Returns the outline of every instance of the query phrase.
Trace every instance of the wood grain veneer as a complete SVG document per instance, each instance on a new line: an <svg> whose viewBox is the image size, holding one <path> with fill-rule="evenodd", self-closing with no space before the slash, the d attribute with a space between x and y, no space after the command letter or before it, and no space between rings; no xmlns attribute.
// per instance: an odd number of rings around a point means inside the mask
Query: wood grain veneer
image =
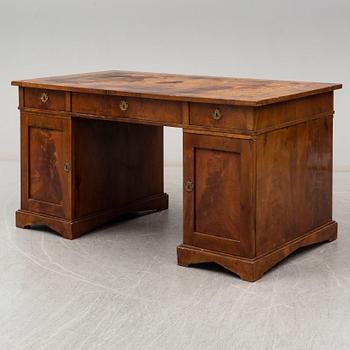
<svg viewBox="0 0 350 350"><path fill-rule="evenodd" d="M13 81L11 85L48 89L79 92L88 92L107 95L129 96L184 101L220 103L254 106L259 106L330 91L341 88L342 84L285 81L254 79L231 78L153 73L122 71L115 70L111 71L99 72L81 74Z"/></svg>

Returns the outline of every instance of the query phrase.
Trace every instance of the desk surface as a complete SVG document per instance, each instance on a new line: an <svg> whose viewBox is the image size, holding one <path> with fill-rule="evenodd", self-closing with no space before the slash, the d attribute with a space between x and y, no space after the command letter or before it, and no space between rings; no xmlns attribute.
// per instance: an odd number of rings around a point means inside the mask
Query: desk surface
<svg viewBox="0 0 350 350"><path fill-rule="evenodd" d="M67 91L129 96L162 99L182 101L221 103L236 105L259 106L334 90L342 88L341 84L285 81L250 79L182 75L136 72L113 70L109 71L79 74L53 77L40 78L27 80L13 81L12 85L24 87L54 89Z"/></svg>

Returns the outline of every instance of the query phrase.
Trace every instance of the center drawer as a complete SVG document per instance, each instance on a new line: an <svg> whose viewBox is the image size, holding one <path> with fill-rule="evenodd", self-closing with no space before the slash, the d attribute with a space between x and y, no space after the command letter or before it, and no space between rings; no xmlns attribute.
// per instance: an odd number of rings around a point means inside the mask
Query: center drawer
<svg viewBox="0 0 350 350"><path fill-rule="evenodd" d="M179 102L150 99L130 97L91 94L85 93L72 93L72 113L78 113L92 115L108 116L120 118L125 118L159 122L173 124L171 123L182 124L182 106Z"/></svg>

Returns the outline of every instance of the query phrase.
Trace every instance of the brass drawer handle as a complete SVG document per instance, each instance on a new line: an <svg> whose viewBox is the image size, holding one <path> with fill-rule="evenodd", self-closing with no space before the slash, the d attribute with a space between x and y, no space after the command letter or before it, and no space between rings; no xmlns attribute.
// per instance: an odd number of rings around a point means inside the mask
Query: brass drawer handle
<svg viewBox="0 0 350 350"><path fill-rule="evenodd" d="M213 119L215 120L219 120L222 116L221 111L217 108L213 110L212 115Z"/></svg>
<svg viewBox="0 0 350 350"><path fill-rule="evenodd" d="M126 100L122 100L119 105L121 111L125 112L127 111L129 106L127 101Z"/></svg>
<svg viewBox="0 0 350 350"><path fill-rule="evenodd" d="M42 103L46 103L48 101L49 97L47 93L42 93L40 99Z"/></svg>
<svg viewBox="0 0 350 350"><path fill-rule="evenodd" d="M194 188L193 182L191 181L186 181L185 184L185 190L188 192L192 192Z"/></svg>

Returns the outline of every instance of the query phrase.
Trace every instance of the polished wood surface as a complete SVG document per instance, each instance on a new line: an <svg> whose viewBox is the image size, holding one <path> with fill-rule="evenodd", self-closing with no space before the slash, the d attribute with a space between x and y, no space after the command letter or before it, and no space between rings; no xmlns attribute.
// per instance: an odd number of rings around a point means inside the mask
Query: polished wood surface
<svg viewBox="0 0 350 350"><path fill-rule="evenodd" d="M215 77L136 72L114 70L110 71L79 74L63 76L12 81L12 84L23 87L42 88L79 92L90 92L99 94L141 97L170 100L201 102L223 103L252 106L258 106L320 93L330 91L341 88L341 84L285 81Z"/></svg>
<svg viewBox="0 0 350 350"><path fill-rule="evenodd" d="M189 103L189 122L191 126L196 126L226 131L229 130L235 130L238 132L253 132L255 119L255 109L252 107L235 106L227 105L222 105L199 103ZM213 115L218 110L220 114L216 120Z"/></svg>
<svg viewBox="0 0 350 350"><path fill-rule="evenodd" d="M194 185L191 192L184 191L184 243L198 247L238 255L250 257L254 256L254 191L253 152L254 142L247 140L239 140L222 137L202 135L198 134L184 133L184 182L192 181Z"/></svg>
<svg viewBox="0 0 350 350"><path fill-rule="evenodd" d="M224 267L229 270L239 275L241 279L253 282L261 278L263 274L296 250L303 247L326 241L334 241L337 237L337 224L333 221L316 229L311 231L264 255L249 259L244 257L220 253L216 251L199 248L182 244L177 248L178 256L178 264L187 267L194 264L213 262Z"/></svg>
<svg viewBox="0 0 350 350"><path fill-rule="evenodd" d="M73 119L73 125L75 162L74 166L75 192L75 206L74 217L78 218L121 207L140 199L163 193L163 128L158 126L132 124L106 121L92 120L88 122L82 119Z"/></svg>
<svg viewBox="0 0 350 350"><path fill-rule="evenodd" d="M263 106L259 108L203 103L194 103L138 98L133 98L126 96L116 96L75 93L40 89L20 88L23 96L23 105L21 109L29 112L44 113L54 112L62 116L78 118L101 119L134 123L179 127L189 130L213 131L217 134L224 132L239 138L245 135L256 135L280 128L293 125L306 121L333 115L333 92L324 93L305 97L298 99ZM126 102L129 107L124 112L120 107L121 102ZM41 96L44 92L48 98L46 103L41 102ZM216 110L219 114L219 119L212 116ZM30 95L30 100L24 97Z"/></svg>
<svg viewBox="0 0 350 350"><path fill-rule="evenodd" d="M71 172L64 172L64 162L71 163L71 120L60 118L53 116L49 118L42 114L31 113L23 112L21 116L21 138L23 141L21 144L21 175L22 179L21 184L21 208L31 212L40 213L68 219L72 218L71 211Z"/></svg>
<svg viewBox="0 0 350 350"><path fill-rule="evenodd" d="M61 91L52 91L48 94L46 90L42 89L24 89L24 107L41 109L46 110L59 110L63 111L66 110L66 96L65 92ZM42 97L45 93L47 97L47 101Z"/></svg>
<svg viewBox="0 0 350 350"><path fill-rule="evenodd" d="M142 121L157 122L171 124L178 124L182 123L182 104L176 102L170 101L152 100L140 98L124 97L101 95L74 93L72 95L72 112L77 114L100 115L130 119L136 119ZM121 110L120 105L124 100L127 104L127 110Z"/></svg>
<svg viewBox="0 0 350 350"><path fill-rule="evenodd" d="M300 247L324 241L331 241L337 238L337 225L332 218L332 190L333 90L340 88L340 84L311 83L204 77L113 71L12 82L19 87L19 108L21 112L21 207L16 214L16 225L21 228L39 224L46 225L66 238L72 239L126 213L168 209L168 196L164 192L163 169L163 125L183 128L184 194L184 239L178 250L178 264L184 266L207 262L217 263L237 274L244 280L255 281L273 266Z"/></svg>
<svg viewBox="0 0 350 350"><path fill-rule="evenodd" d="M256 196L257 200L256 231L256 252L259 256L311 230L332 220L332 117L307 122L272 132L259 136L256 143L257 151L257 183Z"/></svg>
<svg viewBox="0 0 350 350"><path fill-rule="evenodd" d="M308 121L326 117L333 115L333 92L329 92L316 95L314 95L294 100L264 106L255 110L255 123L253 129L256 134L264 133L275 129L288 127L294 125L296 125Z"/></svg>

